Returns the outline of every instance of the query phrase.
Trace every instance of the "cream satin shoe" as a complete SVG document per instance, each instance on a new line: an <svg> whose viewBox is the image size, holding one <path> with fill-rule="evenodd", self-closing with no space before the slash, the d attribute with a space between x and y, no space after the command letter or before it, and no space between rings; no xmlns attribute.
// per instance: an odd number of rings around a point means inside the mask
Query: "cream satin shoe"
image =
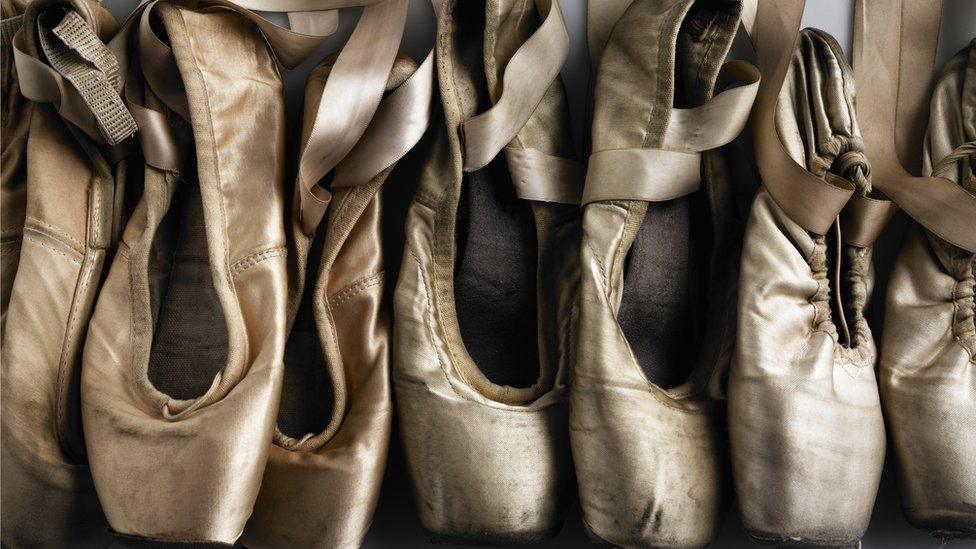
<svg viewBox="0 0 976 549"><path fill-rule="evenodd" d="M403 443L423 526L435 540L492 545L541 541L557 533L572 492L565 384L572 353L571 328L577 288L579 166L566 158L572 155L566 101L557 75L568 49L568 37L557 2L538 4L549 11L536 12L536 3L505 0L479 2L448 0L438 20L437 66L444 116L407 217L405 253L395 295L393 374Z"/></svg>
<svg viewBox="0 0 976 549"><path fill-rule="evenodd" d="M109 255L115 246L121 218L122 166L110 163L105 138L126 139L136 129L118 93L119 70L104 43L118 28L114 18L96 2L76 0L68 2L34 2L28 7L14 45L24 53L16 69L23 89L5 87L3 173L3 271L5 289L15 268L2 346L2 411L0 415L0 484L3 491L0 536L4 547L104 547L109 544L104 517L92 484L82 431L78 389L83 341ZM7 240L6 226L23 222L23 243L18 256L8 261L18 242ZM57 88L72 96L60 96L54 104L16 100L6 95L9 91L49 101ZM108 120L118 121L122 133L112 133ZM13 70L7 60L5 52L4 73ZM37 87L46 80L54 89ZM5 17L10 5L3 3Z"/></svg>
<svg viewBox="0 0 976 549"><path fill-rule="evenodd" d="M0 50L1 77L0 90L2 97L2 131L0 135L0 205L0 342L2 342L4 325L14 279L16 275L22 243L27 200L26 181L26 150L27 136L31 117L32 103L21 95L13 57L12 40L14 34L21 24L25 1L7 1L0 4L0 16L3 22Z"/></svg>
<svg viewBox="0 0 976 549"><path fill-rule="evenodd" d="M291 211L289 333L285 354L284 385L275 433L258 501L241 542L248 547L318 547L331 549L360 547L373 516L385 468L392 421L392 408L389 378L388 314L381 305L385 287L381 243L382 204L379 191L389 176L398 185L402 177L390 164L373 164L371 160L389 150L388 140L402 124L389 124L388 113L408 114L395 103L400 94L419 84L427 91L411 104L413 114L428 117L432 98L432 73L415 74L416 65L406 57L394 60L395 42L388 62L393 64L384 87L390 92L366 133L335 170L330 207L312 236L303 227L301 203L297 193ZM318 115L325 109L336 108L322 92L340 62L331 57L311 71L306 87L302 140L303 163L313 147L308 144ZM367 173L359 182L349 180L352 172ZM363 45L349 43L339 57ZM423 134L424 123L414 135L417 139Z"/></svg>
<svg viewBox="0 0 976 549"><path fill-rule="evenodd" d="M758 70L740 61L721 66L739 25L740 4L697 2L690 0L621 2L616 14L608 5L590 7L590 48L602 48L601 35L608 39L599 61L595 90L592 147L584 194L579 348L571 390L571 441L586 529L595 540L623 547L703 547L712 542L721 526L729 494L724 406L724 379L734 338L738 259L743 221L736 210L734 177L722 152L714 150L732 140L746 124L758 84ZM739 79L747 84L712 97L722 68L722 80Z"/></svg>
<svg viewBox="0 0 976 549"><path fill-rule="evenodd" d="M283 193L285 149L283 88L275 61L257 25L236 11L193 9L170 3L144 4L125 29L132 63L155 59L155 66L129 70L126 94L165 116L170 125L142 137L146 163L131 174L142 190L98 301L85 348L81 391L85 433L93 477L111 529L129 543L188 543L233 544L242 532L256 499L271 442L282 379L287 283ZM146 141L169 130L174 141L168 149ZM163 28L168 45L150 33Z"/></svg>
<svg viewBox="0 0 976 549"><path fill-rule="evenodd" d="M873 506L884 460L885 434L874 368L876 353L870 329L863 314L873 283L870 247L849 244L851 222L834 223L824 236L806 230L794 216L818 210L825 205L811 200L820 185L852 190L855 197L866 197L871 189L870 168L864 156L858 125L854 115L854 85L851 70L835 40L821 30L803 30L791 59L781 53L792 46L804 3L777 4L774 17L771 2L760 3L758 56L765 80L756 105L756 150L765 184L755 197L745 236L741 264L736 349L729 381L729 421L733 475L744 527L758 542L856 546L866 530ZM778 201L791 205L800 214L788 214ZM772 22L793 27L773 28Z"/></svg>
<svg viewBox="0 0 976 549"><path fill-rule="evenodd" d="M900 486L905 514L912 523L942 538L976 537L976 412L976 328L974 322L974 254L953 245L914 223L891 273L885 312L885 325L880 362L880 381L885 415L897 459ZM933 93L923 159L923 174L947 177L970 192L976 194L976 148L976 40L947 63Z"/></svg>

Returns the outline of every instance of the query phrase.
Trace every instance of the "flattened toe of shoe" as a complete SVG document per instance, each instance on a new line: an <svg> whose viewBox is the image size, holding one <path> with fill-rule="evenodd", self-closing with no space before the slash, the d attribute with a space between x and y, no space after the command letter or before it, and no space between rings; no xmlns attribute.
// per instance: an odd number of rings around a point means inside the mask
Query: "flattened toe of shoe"
<svg viewBox="0 0 976 549"><path fill-rule="evenodd" d="M568 410L564 400L539 408L516 409L492 406L460 398L447 398L427 391L423 384L397 382L397 392L403 441L424 529L437 541L482 545L526 544L548 539L559 531L568 502L572 476L566 427Z"/></svg>
<svg viewBox="0 0 976 549"><path fill-rule="evenodd" d="M107 547L111 541L106 532L107 526L88 474L87 467L79 466L67 466L61 471L53 472L50 479L42 479L16 466L13 460L4 455L2 480L3 490L0 536L4 548L50 547L99 548ZM59 482L51 482L54 477L59 478Z"/></svg>
<svg viewBox="0 0 976 549"><path fill-rule="evenodd" d="M782 543L832 545L857 542L865 532L872 512L883 465L885 449L884 429L871 370L861 370L863 388L848 387L847 398L830 397L829 391L839 390L822 382L807 381L793 386L733 377L730 397L730 430L735 481L744 526L753 537L766 543ZM858 391L865 393L854 398Z"/></svg>
<svg viewBox="0 0 976 549"><path fill-rule="evenodd" d="M653 394L648 386L621 389L600 384L589 384L577 378L572 400L572 434L573 452L580 488L580 498L589 535L604 544L631 547L705 547L717 536L723 514L726 449L719 441L724 439L721 415L703 405L683 410L680 403L666 404L663 396Z"/></svg>

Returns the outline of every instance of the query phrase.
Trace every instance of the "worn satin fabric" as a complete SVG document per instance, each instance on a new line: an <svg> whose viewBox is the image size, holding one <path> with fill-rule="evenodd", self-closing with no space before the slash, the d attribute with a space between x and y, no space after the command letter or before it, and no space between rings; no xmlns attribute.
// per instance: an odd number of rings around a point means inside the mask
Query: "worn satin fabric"
<svg viewBox="0 0 976 549"><path fill-rule="evenodd" d="M298 199L292 204L289 317L289 326L293 323L304 291L314 292L314 313L320 342L335 392L331 423L323 431L298 440L276 431L258 500L241 542L248 547L282 547L359 548L370 524L379 495L392 425L392 407L389 374L388 321L380 311L385 283L382 269L380 189L390 172L389 168L365 185L335 188L326 220L323 249L316 279L307 284L305 276L311 240L303 229ZM310 132L333 61L329 59L311 72L305 91L303 143ZM402 57L395 62L386 87L395 89L414 71L414 63Z"/></svg>
<svg viewBox="0 0 976 549"><path fill-rule="evenodd" d="M880 381L885 415L896 458L903 509L910 522L941 537L976 537L976 432L972 427L976 422L976 328L974 324L974 255L954 246L913 224L900 254L893 267L888 289L880 364ZM929 127L924 141L923 172L930 175L955 148L976 139L976 41L949 61L937 84L931 101ZM976 177L972 153L940 173L976 194Z"/></svg>
<svg viewBox="0 0 976 549"><path fill-rule="evenodd" d="M187 94L214 286L227 322L228 350L227 364L204 395L194 400L175 400L156 390L148 379L148 361L154 326L148 279L157 275L150 261L151 244L180 180L178 173L144 167L145 189L123 234L123 240L100 295L86 344L82 382L82 407L92 473L111 528L121 534L166 541L201 541L231 544L240 536L258 493L273 432L282 377L286 303L285 235L283 226L284 116L283 89L275 62L258 29L240 15L226 10L204 12L162 3L156 7L166 30Z"/></svg>
<svg viewBox="0 0 976 549"><path fill-rule="evenodd" d="M828 272L826 238L813 235L785 214L763 187L755 198L746 231L741 266L736 347L729 383L729 422L733 475L744 527L753 538L766 542L841 545L857 543L868 525L884 460L885 436L874 369L875 347L862 311L870 295L873 280L869 248L842 246L843 277L850 290L840 297L845 315L851 321L853 346L844 344L838 334L843 324L831 311L830 301L838 298L833 274ZM818 31L802 32L775 111L778 136L794 161L818 178L843 178L861 195L868 194L870 183L853 109L854 88L850 69L834 39Z"/></svg>
<svg viewBox="0 0 976 549"><path fill-rule="evenodd" d="M26 143L31 116L32 104L20 94L11 45L3 45L0 54L2 86L2 132L0 136L0 194L0 339L2 337L14 279L16 275L23 237L23 232L26 209ZM0 17L5 19L22 15L25 3L11 1L0 4Z"/></svg>
<svg viewBox="0 0 976 549"><path fill-rule="evenodd" d="M8 148L6 125L4 129L4 225L8 224L8 189L19 202L24 237L10 299L2 352L2 423L0 451L3 491L0 536L5 547L103 547L108 545L105 522L95 494L85 456L78 406L78 381L82 345L99 284L121 212L115 205L122 188L117 175L94 143L62 120L52 105L36 104L18 111L4 112L4 116L18 117L10 146L23 148L20 152ZM26 47L38 53L35 30L36 18L48 7L59 10L62 3L76 10L104 41L118 28L110 14L93 1L33 3L25 18Z"/></svg>
<svg viewBox="0 0 976 549"><path fill-rule="evenodd" d="M622 295L626 258L648 207L644 201L608 200L587 204L584 209L578 358L571 388L571 440L585 524L592 537L619 547L702 547L714 540L722 520L727 491L726 446L721 394L714 386L726 368L735 315L728 294L735 289L735 256L720 257L737 246L733 241L721 246L713 265L720 266L710 289L711 307L698 313L710 317L698 362L688 381L670 390L648 382L617 321ZM716 7L694 6L694 0L636 0L615 24L599 64L594 97L593 152L639 147L662 148L675 102L699 104L711 97L719 69L737 28L739 7L735 2ZM720 157L705 153L704 184L711 200L731 192L730 183ZM729 229L720 218L730 212L716 213L714 229ZM587 188L603 183L588 177ZM676 58L679 54L685 59L679 71Z"/></svg>
<svg viewBox="0 0 976 549"><path fill-rule="evenodd" d="M570 358L570 324L576 297L578 230L576 207L534 202L533 209L539 240L540 377L550 380L526 389L499 386L488 381L467 352L460 335L453 297L455 220L462 179L462 146L458 136L461 122L475 114L475 86L479 85L482 53L464 58L458 48L456 33L475 31L455 28L455 12L460 0L446 2L438 23L437 64L446 127L440 126L406 221L406 249L395 295L393 373L403 444L423 526L434 538L493 544L534 541L552 536L559 528L571 489L572 476L568 443L565 380ZM501 92L501 75L506 63L536 22L535 3L528 0L490 0L485 3L487 24L484 47L490 96L496 100ZM533 148L555 156L570 157L567 107L561 84L555 81L512 145Z"/></svg>

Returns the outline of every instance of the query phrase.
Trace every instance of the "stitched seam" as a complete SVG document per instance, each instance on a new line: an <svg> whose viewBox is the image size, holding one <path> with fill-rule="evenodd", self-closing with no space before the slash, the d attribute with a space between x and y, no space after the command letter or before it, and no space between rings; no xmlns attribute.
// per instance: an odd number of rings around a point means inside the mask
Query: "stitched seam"
<svg viewBox="0 0 976 549"><path fill-rule="evenodd" d="M248 255L234 263L231 267L231 272L234 277L239 276L252 267L266 260L286 255L286 249L281 246L262 250Z"/></svg>
<svg viewBox="0 0 976 549"><path fill-rule="evenodd" d="M57 230L46 230L45 225L35 227L31 224L24 227L24 238L26 239L28 233L34 233L41 236L49 238L62 244L79 255L84 257L85 251L85 246L78 241Z"/></svg>
<svg viewBox="0 0 976 549"><path fill-rule="evenodd" d="M330 308L337 308L344 303L368 289L379 285L382 281L384 273L380 272L366 276L344 288L328 300Z"/></svg>
<svg viewBox="0 0 976 549"><path fill-rule="evenodd" d="M417 264L419 279L424 291L424 295L427 306L424 313L427 339L434 353L437 357L441 372L452 391L458 397L465 401L470 401L458 392L447 372L447 366L444 362L434 340L434 328L432 324L431 313L433 306L431 299L430 293L424 273L423 264L412 248L409 251L411 257Z"/></svg>
<svg viewBox="0 0 976 549"><path fill-rule="evenodd" d="M436 206L437 200L424 191L418 191L414 197L414 202L415 202L433 211L436 211Z"/></svg>
<svg viewBox="0 0 976 549"><path fill-rule="evenodd" d="M130 248L128 244L123 241L120 241L117 248L116 253L124 258L128 260L130 256Z"/></svg>
<svg viewBox="0 0 976 549"><path fill-rule="evenodd" d="M64 387L71 359L67 345L63 345L59 365L58 383L57 387L58 395L56 434L62 449L65 445L64 434L61 430L61 426L65 425L65 411L61 394ZM89 261L87 256L83 264L81 287L74 292L68 323L64 334L63 343L74 330L80 315L77 297L85 295L90 282L93 269L93 261Z"/></svg>
<svg viewBox="0 0 976 549"><path fill-rule="evenodd" d="M82 265L80 260L67 254L53 246L38 239L31 235L25 234L24 240L36 244L53 252L78 265Z"/></svg>

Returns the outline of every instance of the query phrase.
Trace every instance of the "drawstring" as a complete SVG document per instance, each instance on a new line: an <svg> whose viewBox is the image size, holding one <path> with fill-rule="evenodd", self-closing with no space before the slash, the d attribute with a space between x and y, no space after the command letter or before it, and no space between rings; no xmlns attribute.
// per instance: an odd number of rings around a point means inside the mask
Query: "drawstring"
<svg viewBox="0 0 976 549"><path fill-rule="evenodd" d="M971 156L976 156L976 141L969 141L957 147L940 161L933 170L932 175L938 177L946 177L949 172L956 166L957 162Z"/></svg>

